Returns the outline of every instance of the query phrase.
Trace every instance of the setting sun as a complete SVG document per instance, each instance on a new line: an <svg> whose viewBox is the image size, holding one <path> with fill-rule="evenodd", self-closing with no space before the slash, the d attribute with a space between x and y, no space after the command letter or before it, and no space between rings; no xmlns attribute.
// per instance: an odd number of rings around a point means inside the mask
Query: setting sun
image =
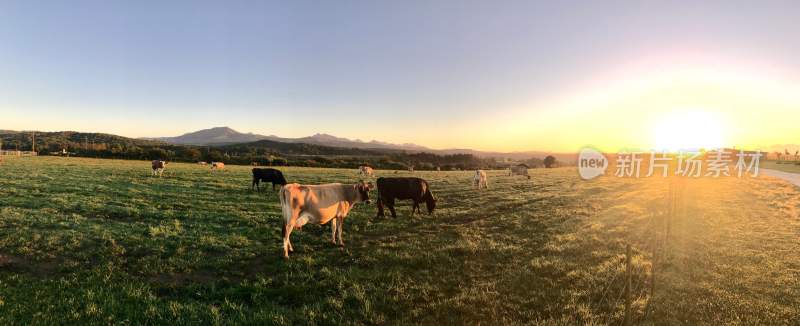
<svg viewBox="0 0 800 326"><path fill-rule="evenodd" d="M710 112L701 110L679 110L667 113L658 117L653 123L653 149L657 150L676 151L683 150L720 148L725 146L723 122L721 118Z"/></svg>

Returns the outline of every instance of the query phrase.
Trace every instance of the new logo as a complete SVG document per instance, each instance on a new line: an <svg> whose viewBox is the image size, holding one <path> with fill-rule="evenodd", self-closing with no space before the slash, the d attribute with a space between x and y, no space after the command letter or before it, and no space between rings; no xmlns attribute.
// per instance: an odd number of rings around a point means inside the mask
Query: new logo
<svg viewBox="0 0 800 326"><path fill-rule="evenodd" d="M585 180L590 180L604 174L609 164L608 159L603 154L596 150L591 148L584 148L579 152L578 161L578 171L581 178Z"/></svg>

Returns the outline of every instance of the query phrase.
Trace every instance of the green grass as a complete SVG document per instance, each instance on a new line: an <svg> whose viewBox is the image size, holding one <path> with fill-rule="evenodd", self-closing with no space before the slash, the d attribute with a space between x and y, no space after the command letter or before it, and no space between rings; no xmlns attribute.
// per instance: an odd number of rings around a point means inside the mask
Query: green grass
<svg viewBox="0 0 800 326"><path fill-rule="evenodd" d="M345 249L329 244L330 227L310 225L292 234L295 251L288 262L281 258L280 209L275 192L250 192L250 167L232 166L217 174L193 164L170 164L163 178L149 176L149 162L40 157L6 159L0 166L0 324L206 324L518 324L620 324L623 318L624 244L633 244L633 314L636 322L663 324L791 324L800 314L800 193L797 188L771 178L695 180L601 178L590 182L580 181L572 168L531 170L532 180L508 177L501 171L489 171L489 191L471 189L472 172L414 172L429 181L440 202L434 215L409 218L410 204L400 205L397 219L375 219L375 205L355 207L344 223ZM355 170L300 168L283 168L291 183L357 182ZM662 243L670 182L679 190L669 243ZM654 249L658 249L655 295L649 293ZM378 170L377 176L410 174Z"/></svg>
<svg viewBox="0 0 800 326"><path fill-rule="evenodd" d="M761 161L759 165L760 168L763 168L776 170L793 173L800 173L800 162L794 161L777 161L771 160L773 161Z"/></svg>

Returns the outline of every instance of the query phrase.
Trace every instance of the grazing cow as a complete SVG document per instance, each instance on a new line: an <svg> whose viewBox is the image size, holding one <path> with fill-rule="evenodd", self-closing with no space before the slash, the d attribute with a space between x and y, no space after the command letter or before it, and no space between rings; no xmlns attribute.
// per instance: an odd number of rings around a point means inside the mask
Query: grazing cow
<svg viewBox="0 0 800 326"><path fill-rule="evenodd" d="M218 170L222 170L225 168L225 164L222 162L212 162L211 165L211 171Z"/></svg>
<svg viewBox="0 0 800 326"><path fill-rule="evenodd" d="M153 176L157 175L161 177L163 172L167 165L166 161L157 160L153 160L151 165L152 167L152 174Z"/></svg>
<svg viewBox="0 0 800 326"><path fill-rule="evenodd" d="M510 169L510 176L518 175L525 176L529 179L531 178L528 174L528 166L524 164L518 164L520 165L512 166Z"/></svg>
<svg viewBox="0 0 800 326"><path fill-rule="evenodd" d="M488 188L487 176L485 171L479 169L478 171L477 169L473 180L474 187L475 185L478 189L485 188L489 189Z"/></svg>
<svg viewBox="0 0 800 326"><path fill-rule="evenodd" d="M197 163L202 166L206 166L208 163L204 161L201 161Z"/></svg>
<svg viewBox="0 0 800 326"><path fill-rule="evenodd" d="M382 177L377 179L377 186L379 199L377 217L385 217L383 206L386 205L395 219L396 213L394 207L395 199L404 200L411 199L413 203L411 216L416 211L420 212L419 203L425 201L429 215L433 212L437 200L433 195L427 183L424 179L413 177Z"/></svg>
<svg viewBox="0 0 800 326"><path fill-rule="evenodd" d="M277 184L282 186L288 184L284 176L281 171L276 169L270 168L252 168L253 179L251 189L251 191L254 187L260 191L260 181L272 183L273 192Z"/></svg>
<svg viewBox="0 0 800 326"><path fill-rule="evenodd" d="M342 235L344 219L355 204L363 202L369 203L369 191L375 187L371 184L360 181L358 183L346 185L337 183L320 185L302 185L295 183L286 185L281 188L279 197L284 220L283 229L283 250L284 258L288 258L289 252L294 250L290 241L291 232L295 228L300 228L307 223L323 225L330 221L332 226L332 241L334 245L338 242L339 246L344 246Z"/></svg>
<svg viewBox="0 0 800 326"><path fill-rule="evenodd" d="M374 169L368 166L359 166L359 170L358 172L360 176L371 177L375 176L374 175Z"/></svg>

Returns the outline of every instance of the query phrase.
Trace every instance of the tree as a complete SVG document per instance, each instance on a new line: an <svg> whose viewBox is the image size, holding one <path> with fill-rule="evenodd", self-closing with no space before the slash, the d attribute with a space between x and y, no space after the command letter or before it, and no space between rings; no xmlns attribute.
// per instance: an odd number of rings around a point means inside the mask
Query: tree
<svg viewBox="0 0 800 326"><path fill-rule="evenodd" d="M552 156L547 156L544 160L544 162L543 162L546 168L549 168L554 167L554 166L556 162L556 158Z"/></svg>
<svg viewBox="0 0 800 326"><path fill-rule="evenodd" d="M148 157L153 160L167 160L169 157L168 153L166 150L157 147L150 149L148 152Z"/></svg>
<svg viewBox="0 0 800 326"><path fill-rule="evenodd" d="M198 150L194 148L190 148L185 151L185 156L189 158L192 161L197 161L199 160L201 156L201 152Z"/></svg>

